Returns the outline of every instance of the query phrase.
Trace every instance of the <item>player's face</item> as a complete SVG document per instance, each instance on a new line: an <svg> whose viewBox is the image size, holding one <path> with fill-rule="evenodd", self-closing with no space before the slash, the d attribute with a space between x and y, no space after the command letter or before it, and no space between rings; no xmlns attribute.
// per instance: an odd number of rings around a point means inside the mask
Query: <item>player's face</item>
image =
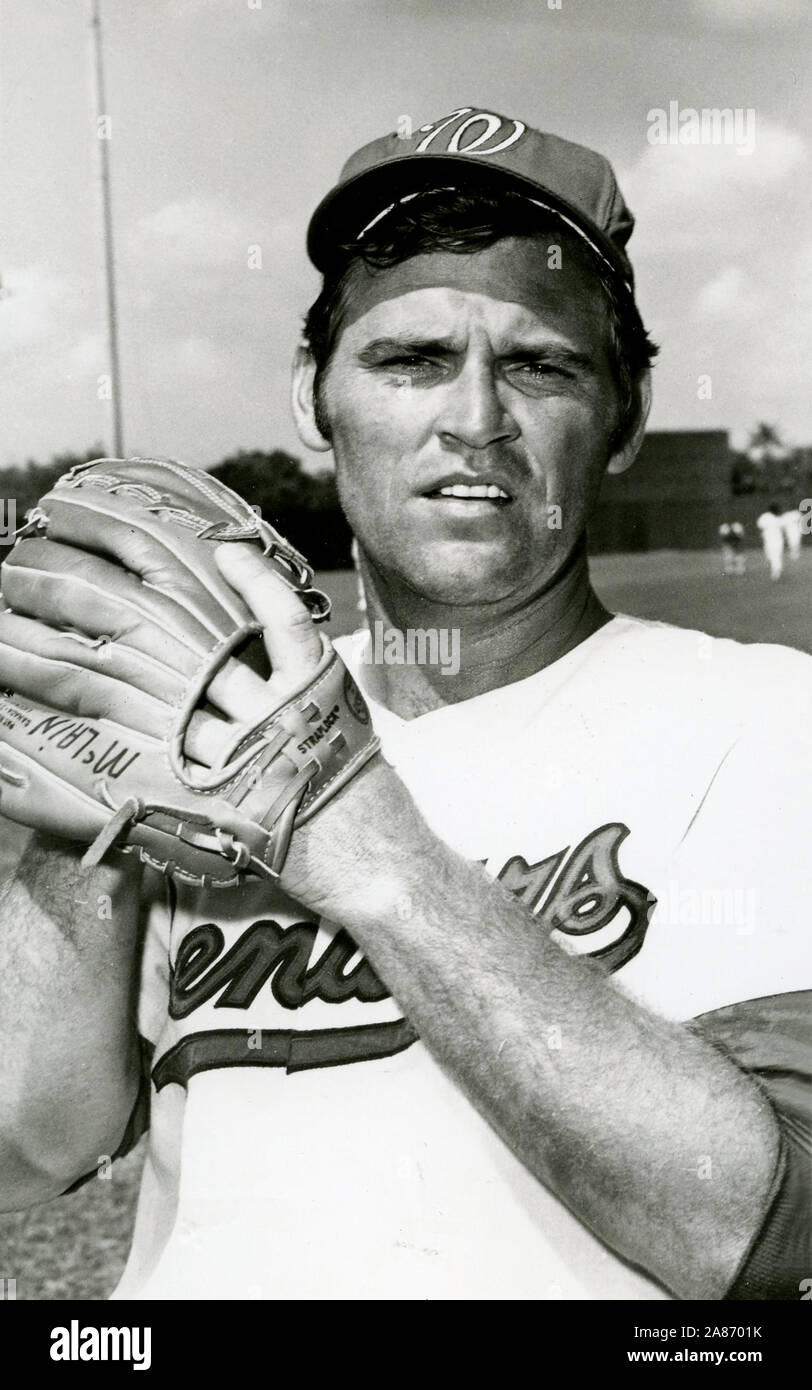
<svg viewBox="0 0 812 1390"><path fill-rule="evenodd" d="M602 293L577 255L565 251L561 268L549 268L546 242L510 238L474 255L426 255L362 280L356 288L323 385L322 403L330 422L341 501L362 547L382 574L437 602L477 604L529 598L552 580L582 534L611 451L610 440L619 413L607 351L607 317Z"/></svg>

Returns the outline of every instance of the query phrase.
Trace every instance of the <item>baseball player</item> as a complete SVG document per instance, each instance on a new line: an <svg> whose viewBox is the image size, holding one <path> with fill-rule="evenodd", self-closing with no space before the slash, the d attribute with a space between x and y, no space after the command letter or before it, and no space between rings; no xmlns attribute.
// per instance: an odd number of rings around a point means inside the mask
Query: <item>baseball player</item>
<svg viewBox="0 0 812 1390"><path fill-rule="evenodd" d="M796 561L800 559L802 540L802 526L803 518L799 507L791 507L782 513L780 517L788 554L791 561Z"/></svg>
<svg viewBox="0 0 812 1390"><path fill-rule="evenodd" d="M295 358L293 411L305 445L334 452L341 502L357 540L370 629L457 631L462 659L455 675L430 664L372 663L350 638L335 644L365 694L383 750L292 837L280 880L217 890L160 877L114 841L95 869L82 871L61 821L40 834L5 898L3 1053L12 1081L0 1128L5 1206L27 1206L93 1177L100 1155L124 1152L148 1125L149 1143L131 1253L116 1298L419 1299L793 1299L808 1268L808 848L810 840L812 661L791 649L741 644L607 612L591 587L583 537L604 471L628 467L644 435L653 349L636 308L627 245L634 221L602 155L479 107L460 107L404 139L388 135L356 152L313 217L307 245L324 281ZM324 649L305 609L256 550L232 543L217 555L223 577L261 624L274 679L293 690L312 678ZM90 697L82 672L62 673L56 691L0 644L0 680L25 694L74 710ZM64 630L83 630L78 602L50 588ZM81 582L88 563L79 538L67 559ZM30 599L30 622L45 623L43 593Z"/></svg>
<svg viewBox="0 0 812 1390"><path fill-rule="evenodd" d="M744 550L744 528L740 522L734 521L721 523L718 532L721 544L723 570L723 574L740 575L746 573L746 556Z"/></svg>
<svg viewBox="0 0 812 1390"><path fill-rule="evenodd" d="M773 504L757 518L756 525L761 534L765 558L769 567L771 580L776 581L781 579L783 572L785 539L780 506Z"/></svg>

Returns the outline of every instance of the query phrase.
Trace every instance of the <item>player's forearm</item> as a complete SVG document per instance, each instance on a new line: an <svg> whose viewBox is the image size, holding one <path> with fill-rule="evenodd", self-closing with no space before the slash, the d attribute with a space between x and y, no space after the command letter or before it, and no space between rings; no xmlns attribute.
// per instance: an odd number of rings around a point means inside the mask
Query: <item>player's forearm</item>
<svg viewBox="0 0 812 1390"><path fill-rule="evenodd" d="M376 831L372 825L356 828L358 836L389 834L387 853L375 857L389 868L365 879L359 860L358 886L346 886L343 909L332 914L346 925L428 1045L523 1162L608 1244L682 1297L723 1297L762 1221L777 1156L778 1135L774 1116L754 1084L716 1051L681 1027L656 1018L624 996L596 963L563 954L532 915L479 868L449 852L419 821L406 800L392 832Z"/></svg>
<svg viewBox="0 0 812 1390"><path fill-rule="evenodd" d="M141 870L131 859L117 856L91 872L80 869L81 849L35 834L2 893L2 930L0 934L0 1044L3 1060L3 1085L0 1100L0 1204L9 1209L55 1195L119 1142L133 1104L138 1073L133 991Z"/></svg>

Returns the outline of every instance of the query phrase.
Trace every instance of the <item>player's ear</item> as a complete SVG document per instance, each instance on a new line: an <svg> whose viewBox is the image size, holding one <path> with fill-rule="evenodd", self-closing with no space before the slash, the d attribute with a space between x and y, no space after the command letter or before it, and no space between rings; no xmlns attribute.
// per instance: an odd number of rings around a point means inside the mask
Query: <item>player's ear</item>
<svg viewBox="0 0 812 1390"><path fill-rule="evenodd" d="M635 385L636 409L634 424L622 442L612 454L607 467L607 472L615 474L621 473L630 467L641 447L651 406L651 373L647 368L639 377Z"/></svg>
<svg viewBox="0 0 812 1390"><path fill-rule="evenodd" d="M292 386L291 401L295 424L300 438L307 448L319 451L327 451L332 447L331 443L322 432L317 422L318 413L315 397L316 364L308 345L301 342L296 349L292 370Z"/></svg>

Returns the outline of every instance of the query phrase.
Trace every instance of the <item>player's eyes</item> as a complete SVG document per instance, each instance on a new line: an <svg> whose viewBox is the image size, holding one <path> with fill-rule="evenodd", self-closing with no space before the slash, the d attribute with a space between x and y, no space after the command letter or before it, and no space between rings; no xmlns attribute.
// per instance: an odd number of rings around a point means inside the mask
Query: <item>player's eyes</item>
<svg viewBox="0 0 812 1390"><path fill-rule="evenodd" d="M521 391L530 392L544 392L563 387L574 379L572 372L558 365L543 361L525 361L509 364L505 371L506 379Z"/></svg>
<svg viewBox="0 0 812 1390"><path fill-rule="evenodd" d="M382 365L391 366L419 366L428 363L431 359L422 354L414 353L404 353L390 356L383 361Z"/></svg>
<svg viewBox="0 0 812 1390"><path fill-rule="evenodd" d="M572 374L558 365L542 361L527 361L512 364L509 370L514 373L524 375L530 379L536 379L540 380L546 377L568 377Z"/></svg>
<svg viewBox="0 0 812 1390"><path fill-rule="evenodd" d="M377 365L389 374L407 376L411 379L422 379L438 374L442 369L442 365L436 360L416 354L405 354L389 357Z"/></svg>
<svg viewBox="0 0 812 1390"><path fill-rule="evenodd" d="M417 352L403 352L372 359L365 365L397 382L407 382L417 385L431 385L442 381L457 370L458 365L454 359ZM518 390L531 394L548 392L574 379L575 373L563 365L546 360L522 359L504 362L499 373Z"/></svg>

